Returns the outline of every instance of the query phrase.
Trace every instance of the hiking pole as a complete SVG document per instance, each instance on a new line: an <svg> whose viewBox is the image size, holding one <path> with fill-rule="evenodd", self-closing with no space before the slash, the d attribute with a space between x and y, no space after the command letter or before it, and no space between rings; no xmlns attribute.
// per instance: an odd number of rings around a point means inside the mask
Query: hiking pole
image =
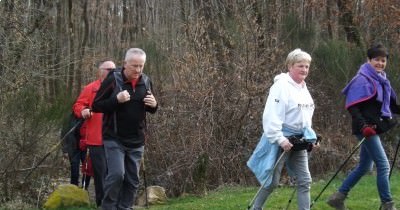
<svg viewBox="0 0 400 210"><path fill-rule="evenodd" d="M82 175L82 189L86 189L86 180L88 176L87 175L88 166L89 156L89 151L87 148L86 152L84 172Z"/></svg>
<svg viewBox="0 0 400 210"><path fill-rule="evenodd" d="M361 145L366 139L367 138L363 137L360 142L356 145L350 154L345 160L332 177L328 182L317 196L312 202L310 206L310 210L312 208L314 204L319 198L329 185L333 180L346 164L350 159L352 156L358 149Z"/></svg>
<svg viewBox="0 0 400 210"><path fill-rule="evenodd" d="M295 185L292 193L288 201L288 203L285 209L286 210L288 210L294 196L296 191L297 191L297 185L296 178L294 182L295 184ZM308 155L308 160L310 160L312 156L312 151L314 146L312 145L311 144L311 149L307 149ZM319 145L322 140L322 136L318 135L316 142L314 144L315 146L319 146Z"/></svg>
<svg viewBox="0 0 400 210"><path fill-rule="evenodd" d="M400 145L400 140L399 136L396 136L396 137L398 141L397 145L393 159L391 168L390 169L389 176L389 180L391 176L393 171L394 167L397 157Z"/></svg>
<svg viewBox="0 0 400 210"><path fill-rule="evenodd" d="M390 180L393 170L397 157L400 145L400 140L398 136L396 136L396 139L398 139L398 144L397 144L395 152L392 163L389 174L389 180ZM379 210L383 209L382 208L382 204L380 204Z"/></svg>
<svg viewBox="0 0 400 210"><path fill-rule="evenodd" d="M288 210L294 196L297 189L296 187L298 186L294 186L294 189L292 193L291 194L290 199L289 197L288 203L285 209L286 210Z"/></svg>
<svg viewBox="0 0 400 210"><path fill-rule="evenodd" d="M32 167L32 168L26 176L25 175L24 181L30 176L35 169L37 169L46 158L59 147L66 137L71 133L82 123L83 123L83 120L80 120L69 130L57 144L52 147L48 153L43 156L41 160L40 159L36 165L37 166Z"/></svg>
<svg viewBox="0 0 400 210"><path fill-rule="evenodd" d="M250 209L254 204L255 200L260 192L261 192L262 188L264 188L264 187L266 184L270 176L272 176L275 171L276 168L285 154L288 152L284 151L283 151L281 155L278 158L274 166L273 166L272 170L268 175L266 178L266 179L259 189L258 190L257 192L250 203L249 204L247 210L251 210Z"/></svg>
<svg viewBox="0 0 400 210"><path fill-rule="evenodd" d="M147 187L146 172L145 164L144 159L144 154L141 162L142 164L143 177L144 179L145 195L145 204L146 208L149 208L148 197Z"/></svg>

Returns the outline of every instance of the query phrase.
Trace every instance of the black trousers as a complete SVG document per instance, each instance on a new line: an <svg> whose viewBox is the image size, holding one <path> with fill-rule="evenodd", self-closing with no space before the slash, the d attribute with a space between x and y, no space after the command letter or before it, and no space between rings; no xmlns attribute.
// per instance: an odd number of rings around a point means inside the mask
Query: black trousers
<svg viewBox="0 0 400 210"><path fill-rule="evenodd" d="M95 195L96 199L96 203L98 207L101 206L101 203L104 196L104 182L107 170L106 163L105 155L103 146L96 146L88 145L89 153L92 162L92 166L94 174Z"/></svg>
<svg viewBox="0 0 400 210"><path fill-rule="evenodd" d="M78 149L75 150L68 154L69 155L70 165L70 183L75 185L78 186L79 186L80 165L80 164L84 162L86 154L86 152L81 151Z"/></svg>

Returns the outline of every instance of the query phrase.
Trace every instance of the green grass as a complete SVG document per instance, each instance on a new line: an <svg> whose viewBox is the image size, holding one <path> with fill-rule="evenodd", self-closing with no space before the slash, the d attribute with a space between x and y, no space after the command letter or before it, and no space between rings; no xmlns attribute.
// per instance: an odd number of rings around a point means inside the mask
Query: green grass
<svg viewBox="0 0 400 210"><path fill-rule="evenodd" d="M200 196L188 195L177 198L170 198L165 204L150 206L149 210L246 210L249 203L252 199L257 191L259 187L250 187L229 186L223 187L216 190L208 192L206 196ZM379 209L380 203L376 186L376 179L375 175L365 175L360 181L351 191L346 202L347 207L352 210L375 210ZM278 187L273 193L266 203L264 209L282 210L286 208L290 196L293 191L292 187ZM325 204L327 197L334 192L339 186L344 176L340 174L327 188L319 199L314 203L313 210L327 210L332 209ZM391 179L391 190L398 209L400 206L400 176L399 172L395 172ZM324 179L321 179L313 183L311 189L311 200L313 201L332 176L331 174ZM297 209L297 201L295 195L288 209L293 210ZM89 208L69 208L68 210L89 210ZM139 208L143 210L145 208Z"/></svg>
<svg viewBox="0 0 400 210"><path fill-rule="evenodd" d="M246 210L249 203L259 188L255 187L224 187L208 193L208 195L200 197L196 196L187 196L171 199L164 205L150 206L149 210ZM367 175L352 189L346 202L347 208L357 210L364 209L379 209L380 203L376 186L376 177L373 175ZM292 194L294 188L286 187L280 187L275 190L264 206L265 209L271 209L278 210L285 209L288 203L290 195ZM328 187L321 196L314 204L312 210L325 210L332 209L325 204L326 199L331 193L335 192L337 188L341 183L343 176L335 179ZM400 185L399 181L400 175L396 173L392 175L391 188L393 196L395 201L400 201ZM320 180L313 184L311 190L311 200L313 201L320 192L330 178L330 176L325 180ZM291 202L289 209L293 210L297 208L297 201L295 195ZM400 207L400 203L396 202L397 207Z"/></svg>

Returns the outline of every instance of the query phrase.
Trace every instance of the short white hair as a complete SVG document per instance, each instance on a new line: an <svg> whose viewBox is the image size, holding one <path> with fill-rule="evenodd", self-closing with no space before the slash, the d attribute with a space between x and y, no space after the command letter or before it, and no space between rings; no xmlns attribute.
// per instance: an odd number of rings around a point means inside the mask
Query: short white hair
<svg viewBox="0 0 400 210"><path fill-rule="evenodd" d="M291 66L296 63L300 62L305 61L309 63L311 63L312 58L311 57L308 53L304 51L299 48L297 48L289 53L286 59L286 65Z"/></svg>
<svg viewBox="0 0 400 210"><path fill-rule="evenodd" d="M146 54L143 49L137 48L131 48L129 49L128 49L125 55L125 61L127 61L131 59L133 57L138 55L143 57L145 62L146 60Z"/></svg>

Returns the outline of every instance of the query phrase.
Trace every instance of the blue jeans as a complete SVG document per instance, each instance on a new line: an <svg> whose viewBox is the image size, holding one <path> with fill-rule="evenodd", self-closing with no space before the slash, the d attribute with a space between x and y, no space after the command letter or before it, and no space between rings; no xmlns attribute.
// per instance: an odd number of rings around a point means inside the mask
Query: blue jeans
<svg viewBox="0 0 400 210"><path fill-rule="evenodd" d="M104 184L104 195L101 206L103 210L129 210L133 209L133 205L135 200L137 191L139 186L139 174L140 164L144 150L144 146L137 148L128 148L120 144L115 140L106 139L103 141L107 168L107 173Z"/></svg>
<svg viewBox="0 0 400 210"><path fill-rule="evenodd" d="M390 184L389 179L390 167L389 162L382 144L378 135L375 135L368 138L362 143L360 151L360 160L356 168L346 177L338 191L346 195L347 195L350 190L361 178L364 175L371 169L373 163L375 163L377 172L377 186L380 198L382 203L392 201L392 196L390 190ZM361 136L356 136L360 141L363 137Z"/></svg>

